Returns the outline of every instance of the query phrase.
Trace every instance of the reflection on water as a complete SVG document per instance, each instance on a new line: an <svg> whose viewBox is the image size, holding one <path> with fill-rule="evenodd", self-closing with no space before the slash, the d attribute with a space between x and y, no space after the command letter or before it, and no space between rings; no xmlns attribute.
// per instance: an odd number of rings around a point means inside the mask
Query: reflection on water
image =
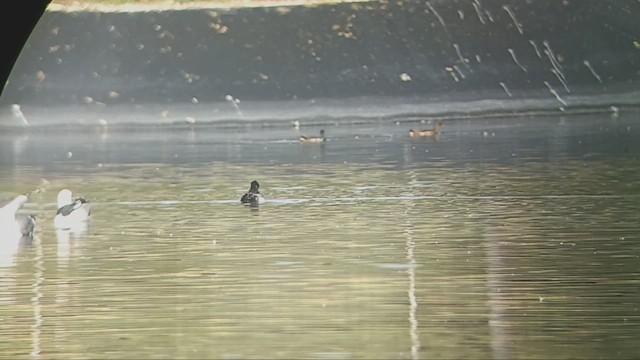
<svg viewBox="0 0 640 360"><path fill-rule="evenodd" d="M438 141L414 141L408 137L408 126L379 124L325 127L329 138L324 146L301 146L294 128L222 130L213 128L145 133L74 134L49 136L35 132L23 137L2 136L0 186L7 195L29 191L47 178L47 191L33 196L23 211L37 214L38 228L30 245L3 248L0 270L0 336L11 341L0 342L0 355L9 358L69 357L188 358L631 358L639 356L640 315L639 244L640 176L637 113L612 119L593 117L456 121L447 122ZM53 226L56 192L63 187L71 188L94 201L92 227L76 232L56 232ZM257 179L268 202L257 208L241 206L238 200L252 179Z"/></svg>

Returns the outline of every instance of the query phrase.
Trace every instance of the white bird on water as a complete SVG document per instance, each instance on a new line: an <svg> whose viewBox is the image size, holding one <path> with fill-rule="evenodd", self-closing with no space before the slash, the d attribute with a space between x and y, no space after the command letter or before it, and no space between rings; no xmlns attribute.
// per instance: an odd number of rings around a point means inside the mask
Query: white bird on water
<svg viewBox="0 0 640 360"><path fill-rule="evenodd" d="M54 226L58 229L62 229L66 230L73 229L81 229L87 226L87 224L91 219L91 204L81 197L74 197L72 193L69 189L63 189L58 193L57 202L58 209L54 218Z"/></svg>
<svg viewBox="0 0 640 360"><path fill-rule="evenodd" d="M24 236L32 237L35 225L35 218L32 216L17 216L18 211L28 200L28 195L20 195L2 207L0 209L0 240L11 239L18 239Z"/></svg>
<svg viewBox="0 0 640 360"><path fill-rule="evenodd" d="M29 124L21 110L21 109L20 105L16 104L13 104L12 107L12 111L13 115L21 121L24 126L29 126Z"/></svg>

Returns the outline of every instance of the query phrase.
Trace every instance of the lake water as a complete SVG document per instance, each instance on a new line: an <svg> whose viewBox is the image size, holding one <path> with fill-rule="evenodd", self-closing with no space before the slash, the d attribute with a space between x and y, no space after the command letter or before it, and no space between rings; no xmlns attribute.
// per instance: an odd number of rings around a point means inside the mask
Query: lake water
<svg viewBox="0 0 640 360"><path fill-rule="evenodd" d="M15 359L82 358L240 358L389 359L477 358L512 359L639 358L640 329L640 113L631 109L618 114L596 113L588 115L446 120L439 139L411 140L407 130L432 125L388 119L358 124L327 123L301 127L248 125L240 127L190 124L143 129L130 127L63 132L44 130L0 134L0 195L6 198L43 186L45 191L32 196L21 212L36 215L38 223L33 240L15 244L3 243L0 261L0 357ZM53 227L56 193L66 187L94 203L93 221L84 231L56 232ZM238 200L256 178L268 202L258 208L242 206ZM329 137L325 145L298 144L298 133L317 134L322 126Z"/></svg>

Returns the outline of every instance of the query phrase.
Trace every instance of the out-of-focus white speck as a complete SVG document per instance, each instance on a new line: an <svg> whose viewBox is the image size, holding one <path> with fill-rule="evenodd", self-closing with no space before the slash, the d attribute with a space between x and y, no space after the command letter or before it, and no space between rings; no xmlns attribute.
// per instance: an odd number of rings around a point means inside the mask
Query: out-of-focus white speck
<svg viewBox="0 0 640 360"><path fill-rule="evenodd" d="M29 124L26 119L23 113L22 113L20 105L16 104L13 104L11 108L12 112L15 117L21 121L24 126L29 126Z"/></svg>
<svg viewBox="0 0 640 360"><path fill-rule="evenodd" d="M504 82L499 82L500 85L508 96L511 97L512 97L512 95Z"/></svg>
<svg viewBox="0 0 640 360"><path fill-rule="evenodd" d="M403 73L399 75L401 80L406 82L407 81L411 81L412 79L407 73Z"/></svg>

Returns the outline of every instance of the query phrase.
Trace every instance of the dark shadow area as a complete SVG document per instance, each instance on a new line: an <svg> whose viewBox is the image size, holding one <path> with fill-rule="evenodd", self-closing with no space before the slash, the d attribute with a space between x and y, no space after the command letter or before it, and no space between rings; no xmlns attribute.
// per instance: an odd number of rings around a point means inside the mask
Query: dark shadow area
<svg viewBox="0 0 640 360"><path fill-rule="evenodd" d="M140 12L136 13L46 12L24 50L2 98L2 103L81 104L88 101L106 104L177 103L223 101L229 93L242 100L280 100L374 96L396 97L419 96L437 100L556 98L558 106L566 106L564 98L568 96L627 92L637 89L640 50L636 34L640 33L640 7L637 1L626 0L612 1L586 0L533 2L511 1L428 1L347 3L330 5Z"/></svg>
<svg viewBox="0 0 640 360"><path fill-rule="evenodd" d="M34 1L12 3L9 9L2 10L2 19L0 22L0 35L4 51L0 61L0 89L4 89L7 80L16 60L29 36L41 17L50 0L32 0Z"/></svg>

